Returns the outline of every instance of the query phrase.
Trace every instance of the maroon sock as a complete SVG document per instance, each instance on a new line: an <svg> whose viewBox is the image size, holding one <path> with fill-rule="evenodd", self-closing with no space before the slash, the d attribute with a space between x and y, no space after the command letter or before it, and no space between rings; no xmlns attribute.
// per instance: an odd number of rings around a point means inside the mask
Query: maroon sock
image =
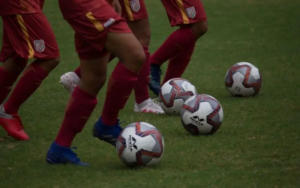
<svg viewBox="0 0 300 188"><path fill-rule="evenodd" d="M40 85L43 80L47 77L48 73L47 71L46 71L37 64L33 63L26 69L6 102L4 106L7 113L13 114L17 113L19 108L23 102L27 100L32 94Z"/></svg>
<svg viewBox="0 0 300 188"><path fill-rule="evenodd" d="M108 83L106 97L101 117L104 124L107 125L112 125L116 124L118 116L119 111L124 107L137 80L137 74L132 72L126 68L123 64L119 62L117 66L115 68L112 74Z"/></svg>
<svg viewBox="0 0 300 188"><path fill-rule="evenodd" d="M134 87L135 97L136 103L140 104L140 103L149 98L148 86L149 80L150 66L149 55L148 47L144 47L144 51L146 55L146 60L143 65L141 70L138 76L138 79Z"/></svg>
<svg viewBox="0 0 300 188"><path fill-rule="evenodd" d="M80 79L81 77L80 66L78 66L74 71L77 75Z"/></svg>
<svg viewBox="0 0 300 188"><path fill-rule="evenodd" d="M151 64L163 65L162 64L167 60L172 58L182 51L186 50L186 48L192 45L196 42L196 38L192 32L193 31L189 28L179 28L179 29L173 32L165 41L155 52L152 56L151 54L150 60Z"/></svg>
<svg viewBox="0 0 300 188"><path fill-rule="evenodd" d="M97 103L97 101L96 96L93 96L82 90L78 87L76 87L73 92L70 100L65 112L64 120L63 121L57 136L55 140L55 142L59 145L67 147L70 147L72 142L76 135L77 134L82 130L85 124L95 107Z"/></svg>
<svg viewBox="0 0 300 188"><path fill-rule="evenodd" d="M0 103L1 105L9 93L11 89L13 84L16 80L19 74L20 73L11 73L7 71L2 67L0 67Z"/></svg>
<svg viewBox="0 0 300 188"><path fill-rule="evenodd" d="M194 45L191 45L176 56L169 61L168 65L164 79L162 83L164 83L170 79L172 78L181 77L189 63L194 50L195 44L194 42Z"/></svg>

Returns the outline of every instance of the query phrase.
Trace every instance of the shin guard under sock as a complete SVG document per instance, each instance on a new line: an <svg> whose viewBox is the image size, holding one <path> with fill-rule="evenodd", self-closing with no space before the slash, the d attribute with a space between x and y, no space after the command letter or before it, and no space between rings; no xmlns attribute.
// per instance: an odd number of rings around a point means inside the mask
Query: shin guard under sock
<svg viewBox="0 0 300 188"><path fill-rule="evenodd" d="M46 71L38 65L36 64L31 64L24 72L22 76L16 85L14 89L6 102L4 106L7 113L12 114L13 114L17 113L19 108L32 94L40 85L43 80L47 77L48 73L47 71Z"/></svg>
<svg viewBox="0 0 300 188"><path fill-rule="evenodd" d="M148 86L149 82L150 65L149 56L150 55L147 47L144 47L144 51L146 56L146 60L143 65L141 70L138 76L138 79L134 87L135 96L135 100L137 104L139 104L149 98Z"/></svg>
<svg viewBox="0 0 300 188"><path fill-rule="evenodd" d="M65 113L64 119L57 136L55 142L61 146L70 147L72 142L76 135L77 134L82 130L86 122L90 116L95 107L97 103L97 101L96 96L93 96L82 90L78 87L76 87L73 92Z"/></svg>
<svg viewBox="0 0 300 188"><path fill-rule="evenodd" d="M101 117L104 124L107 125L114 125L117 121L118 116L119 112L125 105L130 95L133 88L137 81L137 74L127 69L123 64L119 63L118 63L113 72L108 83L106 97Z"/></svg>
<svg viewBox="0 0 300 188"><path fill-rule="evenodd" d="M153 64L161 65L166 61L172 58L178 54L185 50L191 46L194 45L197 39L196 38L192 32L191 28L179 28L170 35L164 42L154 53L150 58L150 63Z"/></svg>

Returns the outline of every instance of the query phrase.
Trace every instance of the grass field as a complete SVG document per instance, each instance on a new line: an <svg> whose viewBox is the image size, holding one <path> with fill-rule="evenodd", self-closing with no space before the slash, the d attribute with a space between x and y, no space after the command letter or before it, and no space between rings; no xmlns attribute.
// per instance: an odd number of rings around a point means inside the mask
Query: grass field
<svg viewBox="0 0 300 188"><path fill-rule="evenodd" d="M119 116L124 125L134 121L146 121L156 126L164 134L165 144L165 154L160 164L153 167L137 169L129 169L119 161L115 149L91 136L93 124L101 112L105 89L99 93L99 104L81 134L77 136L73 145L79 147L76 151L81 159L91 164L88 168L69 165L52 166L45 162L45 155L59 128L69 96L67 92L58 84L59 77L62 73L72 70L78 65L78 59L74 49L73 32L69 26L62 18L56 0L47 0L45 7L45 12L54 29L61 52L61 63L45 81L39 90L22 106L20 113L27 132L32 140L25 142L18 142L9 137L0 129L0 188L17 187L51 187L55 188L72 187L261 187L300 187L300 103L300 0L229 0L225 1L203 0L207 12L209 27L208 33L197 42L197 47L189 66L183 76L189 80L196 86L199 93L206 93L215 97L221 102L224 112L224 121L218 132L211 136L192 136L183 129L178 116L138 114L133 112L134 100L132 96ZM224 76L227 68L238 61L250 61L259 68L263 76L263 83L261 91L258 96L249 98L232 98L224 87ZM169 26L168 21L160 1L146 0L149 10L152 32L151 53L157 48L172 30ZM113 68L116 62L109 64L109 72Z"/></svg>

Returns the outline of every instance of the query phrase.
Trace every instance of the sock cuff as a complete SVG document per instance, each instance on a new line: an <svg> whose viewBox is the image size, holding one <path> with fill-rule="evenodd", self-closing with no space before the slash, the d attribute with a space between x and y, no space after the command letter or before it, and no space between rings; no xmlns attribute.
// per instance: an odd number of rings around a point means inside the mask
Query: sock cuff
<svg viewBox="0 0 300 188"><path fill-rule="evenodd" d="M78 98L76 97L83 98L90 100L94 100L94 103L97 103L97 99L96 96L94 96L81 89L78 85L77 87L75 87L72 93L72 96Z"/></svg>
<svg viewBox="0 0 300 188"><path fill-rule="evenodd" d="M115 68L112 74L112 78L115 80L124 80L137 81L138 74L134 72L133 72L126 68L123 64L119 62Z"/></svg>

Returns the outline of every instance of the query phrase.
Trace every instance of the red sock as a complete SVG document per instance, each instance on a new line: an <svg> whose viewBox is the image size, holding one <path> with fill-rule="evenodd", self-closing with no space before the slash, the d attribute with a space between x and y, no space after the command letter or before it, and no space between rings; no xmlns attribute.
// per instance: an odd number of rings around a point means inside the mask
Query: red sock
<svg viewBox="0 0 300 188"><path fill-rule="evenodd" d="M195 44L194 42L194 45L189 46L189 48L185 48L187 49L180 52L182 53L176 54L178 55L171 59L170 59L164 79L162 83L164 83L168 81L168 80L172 78L181 77L189 63L194 50Z"/></svg>
<svg viewBox="0 0 300 188"><path fill-rule="evenodd" d="M172 33L166 40L155 52L150 58L151 65L152 64L162 65L167 60L172 58L183 51L185 51L187 47L189 47L195 44L196 40L196 38L192 32L190 28L180 28Z"/></svg>
<svg viewBox="0 0 300 188"><path fill-rule="evenodd" d="M72 142L76 135L77 134L82 130L86 122L90 116L95 107L97 103L97 101L96 97L89 94L82 90L78 87L76 87L73 92L70 100L65 112L64 120L63 121L58 134L55 140L56 143L61 146L70 147Z"/></svg>
<svg viewBox="0 0 300 188"><path fill-rule="evenodd" d="M144 51L146 55L146 60L143 65L141 70L138 76L138 79L134 87L135 97L136 102L139 104L145 100L149 98L148 86L149 82L150 65L149 56L150 55L148 49L148 47L144 47Z"/></svg>
<svg viewBox="0 0 300 188"><path fill-rule="evenodd" d="M0 104L2 104L5 98L6 98L10 91L14 82L15 82L19 74L13 73L11 73L7 71L2 67L0 67Z"/></svg>
<svg viewBox="0 0 300 188"><path fill-rule="evenodd" d="M74 71L77 75L80 79L81 77L80 66L78 66Z"/></svg>
<svg viewBox="0 0 300 188"><path fill-rule="evenodd" d="M112 74L108 83L106 97L103 109L102 116L101 115L102 120L105 125L112 125L116 124L118 116L119 111L124 107L137 80L137 74L134 73L127 69L123 64L119 62L117 66L115 68Z"/></svg>
<svg viewBox="0 0 300 188"><path fill-rule="evenodd" d="M10 96L4 106L7 113L12 114L13 114L17 113L19 108L23 102L27 100L32 94L40 85L43 80L47 77L48 73L47 71L46 71L37 64L33 63L27 68L18 82Z"/></svg>

